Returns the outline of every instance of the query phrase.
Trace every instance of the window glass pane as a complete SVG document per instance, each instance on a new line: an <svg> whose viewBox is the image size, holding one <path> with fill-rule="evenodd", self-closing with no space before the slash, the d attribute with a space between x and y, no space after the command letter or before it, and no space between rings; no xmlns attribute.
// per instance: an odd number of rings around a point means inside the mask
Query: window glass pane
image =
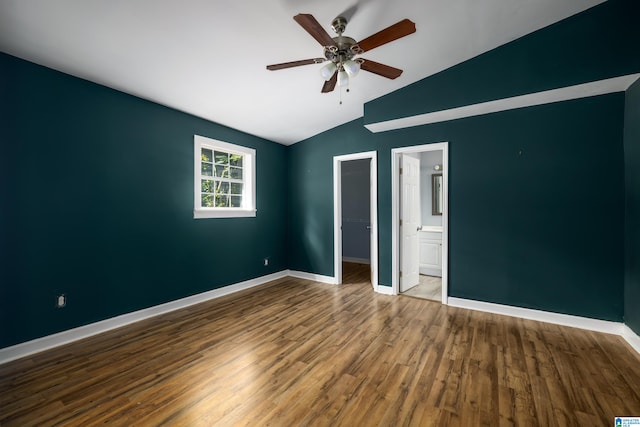
<svg viewBox="0 0 640 427"><path fill-rule="evenodd" d="M201 153L201 161L206 162L212 162L212 158L213 158L211 149L208 149L202 148Z"/></svg>
<svg viewBox="0 0 640 427"><path fill-rule="evenodd" d="M233 179L242 179L243 176L242 172L243 172L241 168L238 168L232 167L230 171L231 175L229 176Z"/></svg>
<svg viewBox="0 0 640 427"><path fill-rule="evenodd" d="M201 165L201 174L207 176L212 176L213 174L213 164L203 163Z"/></svg>
<svg viewBox="0 0 640 427"><path fill-rule="evenodd" d="M229 196L225 195L216 195L215 198L215 207L229 207Z"/></svg>
<svg viewBox="0 0 640 427"><path fill-rule="evenodd" d="M229 178L229 166L217 165L215 167L215 176L221 178Z"/></svg>
<svg viewBox="0 0 640 427"><path fill-rule="evenodd" d="M242 196L233 196L233 194L230 198L231 207L241 207L242 201Z"/></svg>
<svg viewBox="0 0 640 427"><path fill-rule="evenodd" d="M242 155L232 154L230 154L230 164L233 166L242 167L243 157Z"/></svg>
<svg viewBox="0 0 640 427"><path fill-rule="evenodd" d="M229 183L227 182L220 181L216 181L215 188L215 193L218 194L225 194L225 195L229 193Z"/></svg>
<svg viewBox="0 0 640 427"><path fill-rule="evenodd" d="M243 186L243 184L239 183L231 183L231 187L230 185L231 190L231 194L242 194Z"/></svg>
<svg viewBox="0 0 640 427"><path fill-rule="evenodd" d="M215 151L215 163L218 164L229 164L229 153L219 151Z"/></svg>
<svg viewBox="0 0 640 427"><path fill-rule="evenodd" d="M213 193L213 187L214 181L207 179L202 179L201 184L201 191L204 193Z"/></svg>
<svg viewBox="0 0 640 427"><path fill-rule="evenodd" d="M205 193L201 194L201 206L204 207L213 207L213 195L211 194L203 194Z"/></svg>

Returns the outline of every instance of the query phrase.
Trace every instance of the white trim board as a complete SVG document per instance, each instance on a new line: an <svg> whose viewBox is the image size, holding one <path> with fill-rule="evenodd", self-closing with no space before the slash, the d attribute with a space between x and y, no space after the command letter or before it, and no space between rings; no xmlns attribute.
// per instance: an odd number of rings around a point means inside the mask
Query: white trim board
<svg viewBox="0 0 640 427"><path fill-rule="evenodd" d="M640 337L624 323L588 318L577 316L511 306L465 299L454 297L448 297L448 305L455 307L480 311L538 321L589 330L599 332L608 333L620 336L640 355Z"/></svg>
<svg viewBox="0 0 640 427"><path fill-rule="evenodd" d="M449 305L456 307L521 318L572 327L611 334L622 335L624 323L589 318L525 308L486 302L453 297L449 297Z"/></svg>
<svg viewBox="0 0 640 427"><path fill-rule="evenodd" d="M563 101L625 91L640 77L640 73L612 78L545 91L464 106L380 122L365 124L365 128L375 133L435 123L496 112Z"/></svg>
<svg viewBox="0 0 640 427"><path fill-rule="evenodd" d="M625 324L622 331L622 336L637 353L640 354L640 336L639 336Z"/></svg>
<svg viewBox="0 0 640 427"><path fill-rule="evenodd" d="M619 322L615 322L570 315L525 308L465 299L454 297L449 297L449 305L456 307L486 312L555 324L588 330L613 334L622 335L624 323Z"/></svg>
<svg viewBox="0 0 640 427"><path fill-rule="evenodd" d="M12 346L0 349L0 364L2 364L24 357L105 332L143 320L200 303L254 287L279 279L292 276L287 269L279 272L215 289L151 307L117 316L93 323L46 336Z"/></svg>
<svg viewBox="0 0 640 427"><path fill-rule="evenodd" d="M379 284L376 289L376 292L385 295L395 295L391 286L387 286L381 285Z"/></svg>
<svg viewBox="0 0 640 427"><path fill-rule="evenodd" d="M337 284L335 277L321 275L300 271L290 270L288 272L288 276L296 278L308 280L322 283L331 284Z"/></svg>

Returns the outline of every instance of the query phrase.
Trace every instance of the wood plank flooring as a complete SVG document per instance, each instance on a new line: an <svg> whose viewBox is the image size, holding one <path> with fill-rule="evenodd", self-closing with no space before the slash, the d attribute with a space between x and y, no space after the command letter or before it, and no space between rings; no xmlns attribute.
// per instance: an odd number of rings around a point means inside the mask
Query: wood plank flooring
<svg viewBox="0 0 640 427"><path fill-rule="evenodd" d="M405 296L410 296L418 298L428 299L434 301L442 301L442 281L441 277L430 276L419 274L419 284L401 293Z"/></svg>
<svg viewBox="0 0 640 427"><path fill-rule="evenodd" d="M0 426L64 425L175 426L612 426L614 416L640 416L640 357L618 336L444 306L440 303L403 296L389 296L373 293L365 267L345 264L345 285L335 286L290 278L161 316L0 366Z"/></svg>

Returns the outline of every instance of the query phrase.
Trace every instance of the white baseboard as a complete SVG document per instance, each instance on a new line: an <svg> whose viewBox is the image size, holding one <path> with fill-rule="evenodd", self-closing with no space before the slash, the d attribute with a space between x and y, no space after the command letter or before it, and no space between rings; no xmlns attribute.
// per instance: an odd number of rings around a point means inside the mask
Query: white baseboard
<svg viewBox="0 0 640 427"><path fill-rule="evenodd" d="M550 312L505 305L452 297L448 297L448 305L475 310L516 317L583 329L619 335L622 335L622 331L623 323L589 318L571 315Z"/></svg>
<svg viewBox="0 0 640 427"><path fill-rule="evenodd" d="M318 282L330 284L337 284L335 277L329 276L325 276L301 271L289 270L288 273L289 276L296 278L304 279Z"/></svg>
<svg viewBox="0 0 640 427"><path fill-rule="evenodd" d="M452 297L448 297L448 305L463 308L510 316L556 324L588 330L613 334L618 335L625 339L636 352L640 355L640 337L624 323L589 318L511 306Z"/></svg>
<svg viewBox="0 0 640 427"><path fill-rule="evenodd" d="M424 275L439 277L442 277L442 270L440 269L433 269L421 267L419 269L419 274Z"/></svg>
<svg viewBox="0 0 640 427"><path fill-rule="evenodd" d="M631 346L636 352L640 354L640 336L639 336L630 328L626 325L624 325L623 328L622 332L622 336Z"/></svg>
<svg viewBox="0 0 640 427"><path fill-rule="evenodd" d="M267 283L268 282L289 276L289 272L286 270L198 294L122 315L32 340L12 346L0 349L0 364L14 360L98 334L162 314L183 308Z"/></svg>
<svg viewBox="0 0 640 427"><path fill-rule="evenodd" d="M342 259L343 262L353 263L360 264L365 264L369 265L370 264L370 260L368 259L351 257L347 257L343 256Z"/></svg>
<svg viewBox="0 0 640 427"><path fill-rule="evenodd" d="M394 295L392 286L390 286L378 285L376 288L376 292L386 295Z"/></svg>

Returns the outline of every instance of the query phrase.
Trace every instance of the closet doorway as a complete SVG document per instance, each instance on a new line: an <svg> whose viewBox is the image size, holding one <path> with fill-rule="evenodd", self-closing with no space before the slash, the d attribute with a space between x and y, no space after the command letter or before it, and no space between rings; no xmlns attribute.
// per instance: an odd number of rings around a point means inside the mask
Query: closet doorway
<svg viewBox="0 0 640 427"><path fill-rule="evenodd" d="M378 223L377 200L377 152L373 151L339 156L334 157L333 177L334 181L334 277L336 284L342 284L343 249L345 244L344 233L349 232L358 233L360 239L368 239L368 261L370 262L371 284L375 291L378 287ZM364 191L368 191L368 218L343 218L343 192L345 188L343 182L343 170L351 170L344 162L356 161L360 164L368 165L369 182L363 187ZM362 254L356 257L362 259Z"/></svg>

